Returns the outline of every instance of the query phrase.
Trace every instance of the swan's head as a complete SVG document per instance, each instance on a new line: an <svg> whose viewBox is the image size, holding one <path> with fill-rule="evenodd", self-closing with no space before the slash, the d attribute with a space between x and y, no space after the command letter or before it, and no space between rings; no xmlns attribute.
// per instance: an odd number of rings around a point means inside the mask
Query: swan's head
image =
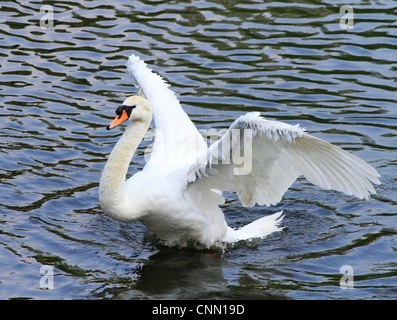
<svg viewBox="0 0 397 320"><path fill-rule="evenodd" d="M150 121L152 113L150 103L145 99L139 96L131 96L126 98L121 106L116 109L116 113L117 115L113 121L106 127L108 131L109 130L119 125L130 118L134 121Z"/></svg>

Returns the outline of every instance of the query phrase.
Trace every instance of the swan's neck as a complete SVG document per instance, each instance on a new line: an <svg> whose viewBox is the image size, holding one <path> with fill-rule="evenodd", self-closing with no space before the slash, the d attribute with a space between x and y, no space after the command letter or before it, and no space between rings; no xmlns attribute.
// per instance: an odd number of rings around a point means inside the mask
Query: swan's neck
<svg viewBox="0 0 397 320"><path fill-rule="evenodd" d="M132 212L129 212L125 197L125 181L129 165L136 150L143 138L150 125L150 121L135 121L130 123L110 154L101 176L99 187L99 199L102 210L108 215L118 220L132 220L138 218L130 216Z"/></svg>

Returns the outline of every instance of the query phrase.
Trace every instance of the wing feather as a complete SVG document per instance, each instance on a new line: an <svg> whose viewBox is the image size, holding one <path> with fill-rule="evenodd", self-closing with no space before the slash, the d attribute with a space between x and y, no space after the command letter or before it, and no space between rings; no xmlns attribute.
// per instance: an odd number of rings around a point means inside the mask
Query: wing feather
<svg viewBox="0 0 397 320"><path fill-rule="evenodd" d="M297 178L302 175L312 183L325 189L332 189L361 198L368 198L370 193L376 193L371 183L380 184L378 172L365 162L351 153L320 139L310 135L297 125L293 126L285 123L265 120L256 111L238 118L231 126L224 136L214 143L204 152L200 155L195 164L190 167L189 174L189 182L199 188L212 188L224 191L235 191L244 206L263 205L273 205L279 202L283 195ZM250 165L246 170L246 160ZM243 168L241 164L244 157ZM243 158L240 154L244 151ZM239 135L233 133L237 131Z"/></svg>

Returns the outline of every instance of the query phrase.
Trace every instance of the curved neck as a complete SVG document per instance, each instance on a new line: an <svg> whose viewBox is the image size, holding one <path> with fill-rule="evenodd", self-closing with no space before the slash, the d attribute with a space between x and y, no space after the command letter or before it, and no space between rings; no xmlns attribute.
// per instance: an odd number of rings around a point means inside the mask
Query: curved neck
<svg viewBox="0 0 397 320"><path fill-rule="evenodd" d="M129 165L134 154L150 125L150 120L148 121L138 121L130 122L125 131L113 149L103 170L99 186L99 197L100 205L104 212L115 219L124 221L134 219L134 217L128 217L125 195L124 185Z"/></svg>

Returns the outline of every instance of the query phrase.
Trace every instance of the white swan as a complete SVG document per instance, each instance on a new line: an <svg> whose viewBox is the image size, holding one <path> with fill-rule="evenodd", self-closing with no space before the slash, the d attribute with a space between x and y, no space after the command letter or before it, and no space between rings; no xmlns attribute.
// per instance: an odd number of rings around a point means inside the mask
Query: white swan
<svg viewBox="0 0 397 320"><path fill-rule="evenodd" d="M280 202L282 195L301 174L314 184L326 189L334 189L359 198L368 198L370 193L376 193L371 183L380 184L378 172L361 159L331 144L307 134L304 129L280 122L264 120L257 112L249 113L238 118L222 138L208 147L204 139L182 108L175 95L161 77L154 73L136 55L130 55L127 65L127 70L136 85L140 87L142 96L128 97L116 111L117 115L107 129L111 129L127 119L132 120L110 154L102 174L99 187L100 206L106 214L115 219L126 222L139 220L167 244L181 243L189 239L207 246L265 236L280 229L279 224L282 218L282 212L261 218L235 231L228 226L219 205L225 202L220 191L232 191L236 193L244 206L263 205L273 205ZM152 111L156 130L156 135L151 156L145 167L126 181L126 175L133 155L148 129L152 119Z"/></svg>

